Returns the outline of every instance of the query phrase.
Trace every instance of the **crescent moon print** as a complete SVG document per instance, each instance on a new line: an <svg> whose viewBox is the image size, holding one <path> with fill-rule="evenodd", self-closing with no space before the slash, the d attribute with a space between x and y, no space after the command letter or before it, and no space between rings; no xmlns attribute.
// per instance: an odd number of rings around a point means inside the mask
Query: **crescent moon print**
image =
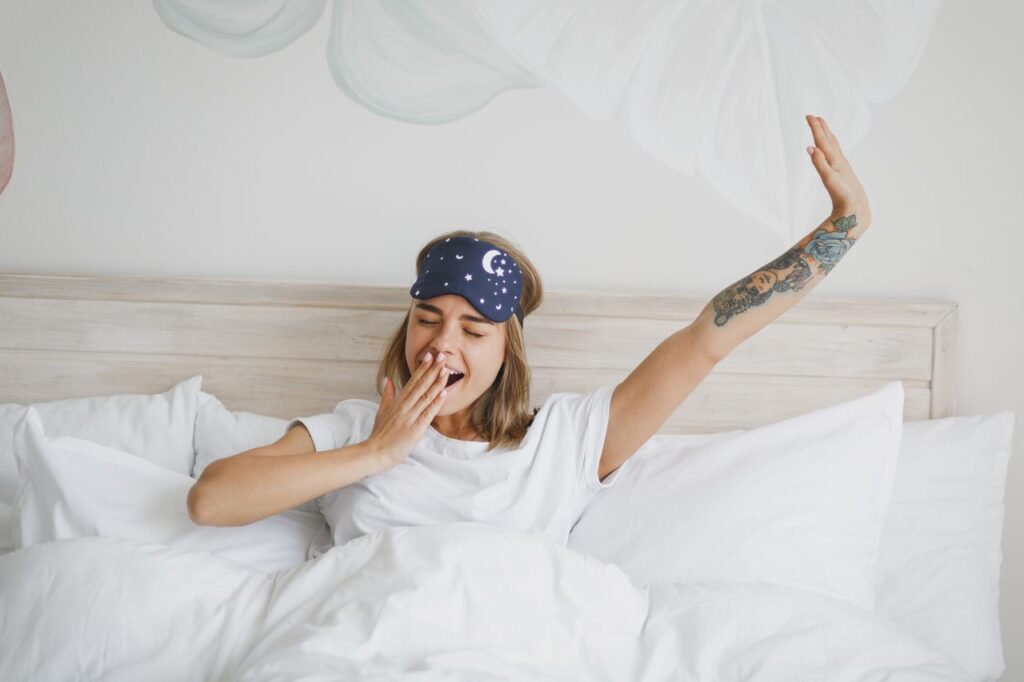
<svg viewBox="0 0 1024 682"><path fill-rule="evenodd" d="M497 250L490 250L483 255L482 262L482 266L485 271L489 274L494 274L494 270L491 268L492 260L501 254L501 252Z"/></svg>

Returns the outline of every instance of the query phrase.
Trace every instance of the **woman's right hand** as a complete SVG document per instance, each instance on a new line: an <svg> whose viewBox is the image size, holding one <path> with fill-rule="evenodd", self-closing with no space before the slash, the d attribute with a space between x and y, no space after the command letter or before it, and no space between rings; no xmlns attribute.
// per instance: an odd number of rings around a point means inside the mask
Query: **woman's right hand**
<svg viewBox="0 0 1024 682"><path fill-rule="evenodd" d="M444 354L440 354L437 360L433 361L428 353L408 381L396 397L394 384L386 377L383 396L379 406L372 431L368 441L380 456L385 467L389 469L401 463L421 439L441 407L446 396L445 388L449 372L445 366Z"/></svg>

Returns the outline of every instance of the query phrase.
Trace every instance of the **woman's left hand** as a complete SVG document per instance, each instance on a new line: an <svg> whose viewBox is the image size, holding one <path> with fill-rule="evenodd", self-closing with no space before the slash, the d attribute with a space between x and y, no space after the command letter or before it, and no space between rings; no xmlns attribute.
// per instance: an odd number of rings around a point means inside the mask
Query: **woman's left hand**
<svg viewBox="0 0 1024 682"><path fill-rule="evenodd" d="M815 147L807 147L811 154L811 158L833 203L833 216L837 218L854 214L858 225L867 226L871 220L871 209L864 189L842 151L837 140L821 117L807 115L807 121L812 131Z"/></svg>

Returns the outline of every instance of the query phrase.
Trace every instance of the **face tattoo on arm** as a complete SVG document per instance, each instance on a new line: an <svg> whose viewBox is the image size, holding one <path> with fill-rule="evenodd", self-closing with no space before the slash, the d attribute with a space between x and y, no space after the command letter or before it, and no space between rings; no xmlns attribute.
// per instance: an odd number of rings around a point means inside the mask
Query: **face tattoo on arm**
<svg viewBox="0 0 1024 682"><path fill-rule="evenodd" d="M831 221L831 229L820 227L780 256L745 278L734 283L715 296L712 301L715 313L714 322L716 326L722 327L733 317L751 308L764 304L775 292L800 291L815 274L827 275L856 242L855 238L849 235L849 231L857 225L856 216L851 214Z"/></svg>

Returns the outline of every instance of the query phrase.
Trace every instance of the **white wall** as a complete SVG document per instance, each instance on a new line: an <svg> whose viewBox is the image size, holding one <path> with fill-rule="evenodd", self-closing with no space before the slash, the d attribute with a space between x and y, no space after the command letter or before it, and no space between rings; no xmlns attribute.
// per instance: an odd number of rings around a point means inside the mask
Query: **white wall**
<svg viewBox="0 0 1024 682"><path fill-rule="evenodd" d="M549 288L607 288L711 295L785 250L771 233L736 210L698 178L682 176L649 158L613 127L588 121L554 91L517 91L503 95L469 118L451 125L424 127L387 120L361 109L336 89L325 63L327 20L284 51L254 61L225 57L170 32L148 3L62 2L0 4L0 63L14 112L17 150L13 179L0 200L0 273L92 273L285 279L397 285L412 283L414 254L430 236L454 227L494 229L519 242L539 267ZM946 2L917 72L897 98L876 107L869 136L848 154L873 202L874 227L811 296L935 297L960 302L957 397L959 415L1015 409L1018 425L1008 481L1002 613L1009 679L1024 679L1024 580L1024 527L1024 371L1019 344L1024 335L1022 189L1024 185L1023 7L1010 1L980 5ZM822 188L822 219L829 207Z"/></svg>

